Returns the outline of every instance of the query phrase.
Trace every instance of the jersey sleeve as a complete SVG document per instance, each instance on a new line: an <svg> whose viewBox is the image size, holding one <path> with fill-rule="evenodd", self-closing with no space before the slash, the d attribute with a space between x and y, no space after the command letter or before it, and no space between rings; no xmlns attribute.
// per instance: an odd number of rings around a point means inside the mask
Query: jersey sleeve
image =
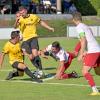
<svg viewBox="0 0 100 100"><path fill-rule="evenodd" d="M85 33L83 29L82 28L77 30L79 35L79 38L84 37L85 37Z"/></svg>
<svg viewBox="0 0 100 100"><path fill-rule="evenodd" d="M46 51L51 51L52 45L49 45L46 47Z"/></svg>
<svg viewBox="0 0 100 100"><path fill-rule="evenodd" d="M7 54L9 51L9 45L7 44L6 43L2 51L2 53L3 53Z"/></svg>
<svg viewBox="0 0 100 100"><path fill-rule="evenodd" d="M62 54L59 54L59 60L61 61L65 61L65 58L64 53L60 53Z"/></svg>
<svg viewBox="0 0 100 100"><path fill-rule="evenodd" d="M35 18L35 24L38 24L40 21L41 20L39 16L35 15L31 16L33 17L34 20Z"/></svg>

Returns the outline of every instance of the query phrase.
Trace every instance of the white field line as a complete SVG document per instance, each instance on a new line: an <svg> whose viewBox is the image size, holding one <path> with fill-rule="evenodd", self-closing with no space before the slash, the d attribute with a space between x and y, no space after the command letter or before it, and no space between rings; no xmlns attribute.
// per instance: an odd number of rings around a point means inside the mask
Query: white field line
<svg viewBox="0 0 100 100"><path fill-rule="evenodd" d="M4 69L3 71L1 68L0 72L7 72L12 71L12 69L6 70Z"/></svg>
<svg viewBox="0 0 100 100"><path fill-rule="evenodd" d="M85 87L91 87L89 85L79 84L71 84L59 83L41 83L42 84L50 85L54 85L67 86L72 86ZM16 80L8 80L10 81L6 80L0 80L2 82L9 82L22 83L35 83L39 84L41 84L36 82L28 81ZM46 81L50 80L54 78L54 76L52 76L52 77L44 79L43 78L43 82ZM12 71L10 70L0 70L1 71ZM100 86L96 86L99 87L100 87Z"/></svg>
<svg viewBox="0 0 100 100"><path fill-rule="evenodd" d="M19 83L31 83L44 85L52 85L65 86L71 86L84 87L91 87L89 85L79 84L71 84L59 83L38 83L30 81L24 81L16 80L18 81L13 80L15 81L9 80L10 81L4 80L0 80L0 82L6 82ZM100 86L96 86L99 87L100 89Z"/></svg>

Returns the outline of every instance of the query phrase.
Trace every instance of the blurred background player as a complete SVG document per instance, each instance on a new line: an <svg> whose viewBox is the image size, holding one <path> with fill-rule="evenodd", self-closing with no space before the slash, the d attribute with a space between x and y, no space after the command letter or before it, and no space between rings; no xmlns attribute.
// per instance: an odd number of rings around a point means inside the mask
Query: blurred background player
<svg viewBox="0 0 100 100"><path fill-rule="evenodd" d="M43 51L40 51L42 55L43 53L44 55L53 57L55 60L59 60L59 68L58 66L57 71L55 77L57 79L61 79L74 78L78 78L79 77L77 73L74 71L73 71L70 73L68 74L64 72L69 68L69 67L72 61L76 56L77 58L78 53L77 52L79 48L80 50L80 45L77 45L75 48L76 52L75 50L74 53L71 53L66 51L61 47L59 42L56 41L46 47Z"/></svg>
<svg viewBox="0 0 100 100"><path fill-rule="evenodd" d="M100 70L100 46L97 42L93 35L93 33L91 29L86 25L83 23L82 22L82 17L80 13L76 13L74 14L73 15L73 21L76 25L76 29L79 35L79 39L81 44L80 52L78 58L79 62L81 59L83 62L83 64L82 73L85 78L88 82L88 83L91 87L93 92L89 95L100 95L100 94L95 84L93 77L90 73L90 70L93 68L99 67Z"/></svg>
<svg viewBox="0 0 100 100"><path fill-rule="evenodd" d="M9 56L9 61L13 68L18 69L15 71L10 72L7 78L5 79L8 80L9 80L13 78L13 77L22 76L24 75L24 71L29 77L33 78L31 79L37 82L42 82L42 81L36 78L29 69L24 63L23 58L22 49L21 51L19 40L20 42L20 37L19 33L21 32L18 31L12 31L11 35L11 39L6 43L1 54L0 55L0 65L1 67L4 59L4 57L7 53Z"/></svg>
<svg viewBox="0 0 100 100"><path fill-rule="evenodd" d="M54 28L53 28L49 26L36 15L34 14L29 14L27 13L27 9L23 7L20 7L19 10L21 15L20 19L16 19L15 25L14 26L15 28L19 27L22 29L20 29L22 33L23 38L22 49L24 54L27 55L28 55L29 58L32 63L37 69L39 72L39 73L43 74L41 60L39 56L38 55L39 46L38 41L37 29L37 25L38 23L45 28L53 32L54 32Z"/></svg>

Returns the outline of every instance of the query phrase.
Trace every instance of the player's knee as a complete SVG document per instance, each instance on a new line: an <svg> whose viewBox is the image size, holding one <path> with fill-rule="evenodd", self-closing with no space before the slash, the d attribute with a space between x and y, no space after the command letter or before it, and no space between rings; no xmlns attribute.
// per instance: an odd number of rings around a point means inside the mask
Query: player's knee
<svg viewBox="0 0 100 100"><path fill-rule="evenodd" d="M82 75L85 76L87 72L88 73L88 71L85 71L87 70L82 69Z"/></svg>
<svg viewBox="0 0 100 100"><path fill-rule="evenodd" d="M19 69L24 70L26 67L27 66L23 63L19 63L18 68Z"/></svg>
<svg viewBox="0 0 100 100"><path fill-rule="evenodd" d="M20 76L24 76L24 71L18 71L18 75Z"/></svg>
<svg viewBox="0 0 100 100"><path fill-rule="evenodd" d="M91 68L87 66L83 66L82 73L84 77L87 73L88 73Z"/></svg>

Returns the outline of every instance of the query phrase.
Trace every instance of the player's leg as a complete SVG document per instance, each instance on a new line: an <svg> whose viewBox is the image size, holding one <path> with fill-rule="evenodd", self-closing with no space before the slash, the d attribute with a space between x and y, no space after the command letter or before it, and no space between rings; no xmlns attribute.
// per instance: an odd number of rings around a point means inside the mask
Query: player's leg
<svg viewBox="0 0 100 100"><path fill-rule="evenodd" d="M94 53L95 54L91 53L93 54L88 54L84 57L83 62L84 65L83 66L82 73L85 78L88 82L88 83L91 87L93 92L91 95L98 94L99 91L98 90L96 87L93 77L90 73L91 72L89 72L92 67L96 64L98 57L98 55Z"/></svg>
<svg viewBox="0 0 100 100"><path fill-rule="evenodd" d="M81 45L80 40L76 45L73 52L68 52L72 59L76 58L77 57L81 47Z"/></svg>
<svg viewBox="0 0 100 100"><path fill-rule="evenodd" d="M20 62L16 62L12 65L16 65L17 66L12 66L15 68L19 70L23 70L27 75L33 79L35 80L33 81L39 82L43 82L36 77L34 75L30 70L24 63ZM22 73L17 73L20 74Z"/></svg>
<svg viewBox="0 0 100 100"><path fill-rule="evenodd" d="M31 61L36 67L38 70L39 74L43 75L42 66L41 60L38 54L39 46L37 38L33 38L31 42L32 53L34 57Z"/></svg>
<svg viewBox="0 0 100 100"><path fill-rule="evenodd" d="M70 78L70 74L65 73L65 70L70 66L65 64L63 65L65 66L60 66L57 70L56 75L56 79L65 79ZM60 73L59 74L59 72L60 72Z"/></svg>
<svg viewBox="0 0 100 100"><path fill-rule="evenodd" d="M98 58L96 66L95 65L94 70L97 76L98 74L100 77L100 52L99 54L99 58Z"/></svg>
<svg viewBox="0 0 100 100"><path fill-rule="evenodd" d="M64 72L69 68L69 67L72 61L73 58L70 54L69 57L68 62L64 64L64 66L59 67L58 72L60 71L60 74L58 76L60 77L57 78L56 76L57 79L61 79L74 78L78 78L78 75L75 71L68 74ZM56 72L56 74L57 74L57 73Z"/></svg>
<svg viewBox="0 0 100 100"><path fill-rule="evenodd" d="M34 56L33 56L30 44L31 40L28 40L23 42L21 47L24 55L28 55L29 58L33 65L38 69L38 65L35 63L33 59L34 59Z"/></svg>
<svg viewBox="0 0 100 100"><path fill-rule="evenodd" d="M20 69L16 69L14 70L9 72L8 77L7 75L6 80L9 80L13 78L14 77L23 76L24 74L24 70ZM17 68L18 64L17 63L13 63L12 66L13 68Z"/></svg>
<svg viewBox="0 0 100 100"><path fill-rule="evenodd" d="M61 74L60 79L68 79L68 78L79 78L79 75L75 71L73 71L71 73L65 73L65 71L70 65L65 65L64 67L62 67L62 71L63 73ZM64 71L64 72L63 71Z"/></svg>
<svg viewBox="0 0 100 100"><path fill-rule="evenodd" d="M14 71L9 72L8 77L7 75L6 80L9 80L15 77L22 76L24 75L24 71L19 70L21 71L16 70L12 70Z"/></svg>
<svg viewBox="0 0 100 100"><path fill-rule="evenodd" d="M73 54L74 52L75 57L77 57L81 47L81 45L80 40L75 46L74 50Z"/></svg>
<svg viewBox="0 0 100 100"><path fill-rule="evenodd" d="M30 69L23 63L19 63L18 66L18 68L24 70L25 73L35 81L40 83L41 82L43 81L39 79L30 71Z"/></svg>

